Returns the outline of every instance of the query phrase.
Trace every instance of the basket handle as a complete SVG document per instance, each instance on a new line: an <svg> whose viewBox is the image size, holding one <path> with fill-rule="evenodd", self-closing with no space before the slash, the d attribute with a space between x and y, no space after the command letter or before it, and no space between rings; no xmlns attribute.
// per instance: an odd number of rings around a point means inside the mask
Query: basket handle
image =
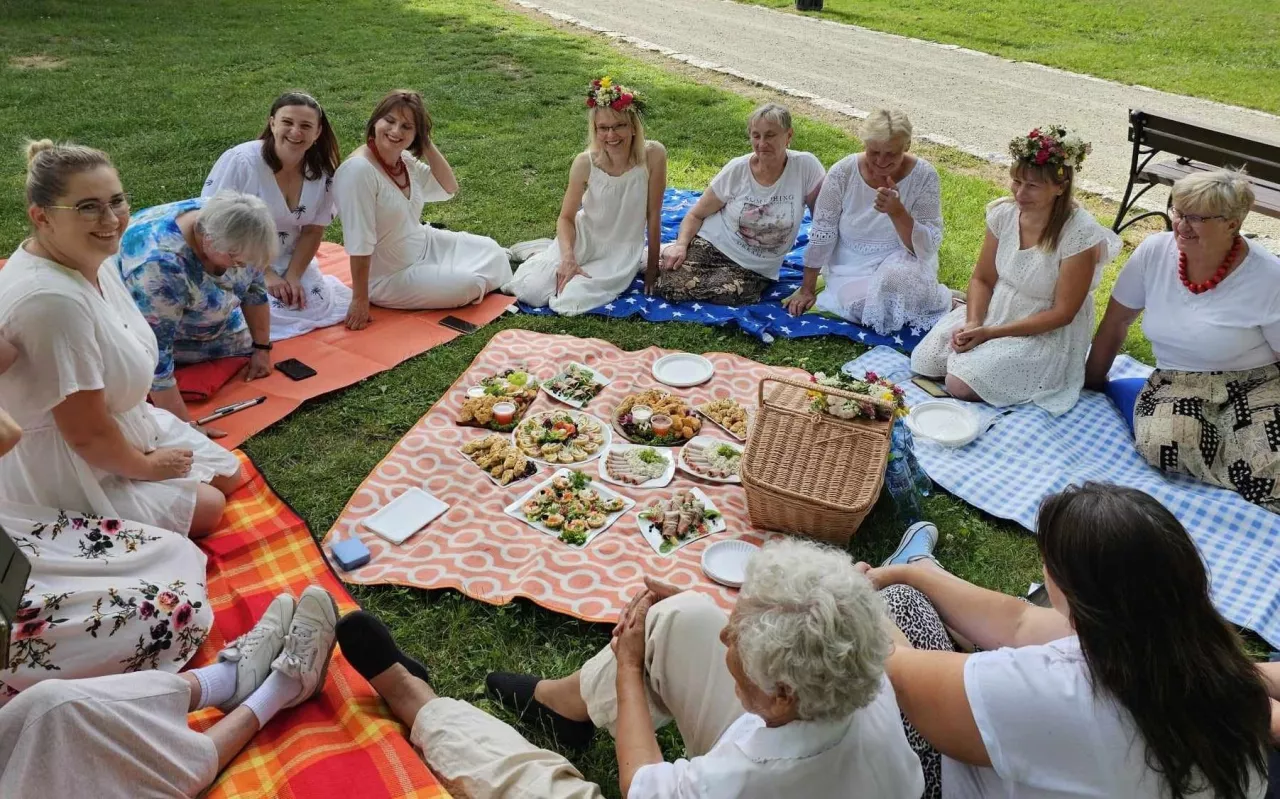
<svg viewBox="0 0 1280 799"><path fill-rule="evenodd" d="M822 385L812 382L804 382L784 377L773 375L769 375L761 379L758 388L758 397L759 407L765 407L765 383L774 382L799 388L809 391L816 391L842 398L869 402L887 411L891 414L897 410L895 405L879 398L859 393Z"/></svg>

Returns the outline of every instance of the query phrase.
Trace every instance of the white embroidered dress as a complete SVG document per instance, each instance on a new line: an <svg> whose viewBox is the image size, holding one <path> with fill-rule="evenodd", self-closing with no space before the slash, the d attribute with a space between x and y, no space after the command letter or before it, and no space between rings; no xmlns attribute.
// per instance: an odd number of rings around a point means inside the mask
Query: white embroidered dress
<svg viewBox="0 0 1280 799"><path fill-rule="evenodd" d="M874 209L877 192L862 176L858 166L861 154L850 155L833 165L826 178L816 204L805 261L806 268L822 268L826 286L817 298L816 307L887 335L906 326L929 329L950 306L950 291L938 282L938 251L943 237L939 175L929 162L919 157L911 171L898 185L899 198L914 220L911 251L905 247L889 216Z"/></svg>
<svg viewBox="0 0 1280 799"><path fill-rule="evenodd" d="M1088 211L1078 206L1062 231L1057 249L1049 253L1037 246L1020 249L1019 214L1018 206L1006 198L991 203L987 210L987 227L999 240L996 258L997 282L983 323L988 326L1012 323L1052 308L1062 261L1097 246L1100 250L1089 292L1076 316L1067 325L1038 335L992 339L964 353L953 352L950 342L954 330L966 323L966 308L960 306L939 321L912 353L912 369L919 374L939 378L950 373L967 384L986 402L997 407L1033 402L1055 416L1069 411L1079 398L1095 320L1093 292L1105 267L1119 252L1123 243L1116 234L1099 224Z"/></svg>
<svg viewBox="0 0 1280 799"><path fill-rule="evenodd" d="M332 177L304 181L297 207L291 209L279 188L273 172L262 156L262 141L253 139L225 151L215 164L203 187L202 197L211 197L223 188L257 196L268 205L277 228L279 251L271 266L276 275L283 277L292 259L299 237L306 226L327 227L336 216L337 208L332 189ZM300 278L306 302L299 308L288 307L274 297L270 298L270 339L274 341L290 338L344 321L351 298L351 289L335 277L323 275L314 257Z"/></svg>
<svg viewBox="0 0 1280 799"><path fill-rule="evenodd" d="M575 216L575 259L587 276L575 276L558 296L554 294L561 251L558 241L524 263L503 290L532 306L548 306L558 314L566 316L578 315L616 299L631 283L641 267L645 249L645 233L647 217L648 169L645 164L636 165L620 176L612 176L592 163L581 208Z"/></svg>

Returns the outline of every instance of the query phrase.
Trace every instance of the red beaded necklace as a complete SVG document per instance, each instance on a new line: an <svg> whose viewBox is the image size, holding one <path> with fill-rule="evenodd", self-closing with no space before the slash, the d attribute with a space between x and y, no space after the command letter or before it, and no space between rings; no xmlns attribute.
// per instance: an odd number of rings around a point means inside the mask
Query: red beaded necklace
<svg viewBox="0 0 1280 799"><path fill-rule="evenodd" d="M1244 242L1242 237L1236 236L1232 246L1224 261L1212 277L1202 283L1194 283L1189 280L1187 269L1187 257L1185 252L1179 251L1178 272L1180 281L1191 292L1197 295L1208 291L1216 287L1227 275Z"/></svg>
<svg viewBox="0 0 1280 799"><path fill-rule="evenodd" d="M410 181L404 161L400 157L396 159L394 166L387 164L382 158L374 143L374 139L370 138L367 142L367 147L377 162L392 181L402 191L409 188Z"/></svg>

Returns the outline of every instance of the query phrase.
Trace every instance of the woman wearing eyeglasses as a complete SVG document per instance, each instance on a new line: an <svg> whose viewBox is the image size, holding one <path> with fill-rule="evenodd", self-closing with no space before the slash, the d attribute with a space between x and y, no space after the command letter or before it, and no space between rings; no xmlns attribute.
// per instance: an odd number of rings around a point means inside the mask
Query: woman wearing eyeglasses
<svg viewBox="0 0 1280 799"><path fill-rule="evenodd" d="M1245 499L1280 514L1280 307L1280 259L1240 236L1240 228L1255 199L1249 183L1239 172L1217 171L1188 176L1173 184L1171 203L1172 231L1150 236L1137 248L1118 277L1105 316L1095 336L1086 371L1087 384L1103 389L1107 374L1132 322L1145 310L1142 330L1151 343L1157 367L1138 395L1131 417L1138 449L1152 466L1169 473L1183 473L1239 493Z"/></svg>
<svg viewBox="0 0 1280 799"><path fill-rule="evenodd" d="M43 141L29 144L26 194L33 235L20 245L0 274L0 335L18 351L13 366L0 377L0 402L27 433L9 456L0 461L0 495L9 501L133 521L197 535L210 532L220 519L225 503L224 493L239 484L238 460L179 418L146 402L158 356L157 340L118 272L114 259L129 219L129 200L107 155L91 148Z"/></svg>

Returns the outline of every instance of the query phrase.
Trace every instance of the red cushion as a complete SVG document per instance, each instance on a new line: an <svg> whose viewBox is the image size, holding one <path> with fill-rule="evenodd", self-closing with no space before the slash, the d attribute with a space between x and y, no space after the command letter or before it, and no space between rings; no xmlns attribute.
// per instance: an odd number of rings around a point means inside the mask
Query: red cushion
<svg viewBox="0 0 1280 799"><path fill-rule="evenodd" d="M186 402L197 402L207 400L239 373L248 363L250 359L245 356L237 356L218 359L179 367L175 369L175 376L181 395Z"/></svg>

